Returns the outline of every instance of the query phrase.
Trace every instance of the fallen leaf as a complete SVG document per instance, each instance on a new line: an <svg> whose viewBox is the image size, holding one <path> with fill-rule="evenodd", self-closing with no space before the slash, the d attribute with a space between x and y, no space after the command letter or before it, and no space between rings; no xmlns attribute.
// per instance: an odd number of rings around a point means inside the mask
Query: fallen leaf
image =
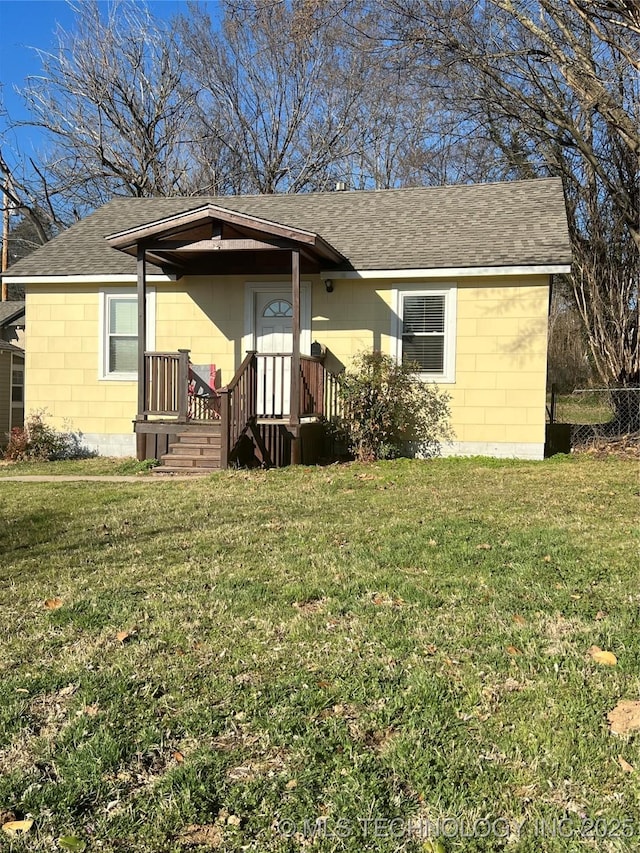
<svg viewBox="0 0 640 853"><path fill-rule="evenodd" d="M428 840L424 842L423 849L424 853L446 853L446 849L443 843L437 840Z"/></svg>
<svg viewBox="0 0 640 853"><path fill-rule="evenodd" d="M88 716L93 717L97 716L99 712L99 706L96 702L96 704L85 706L84 711Z"/></svg>
<svg viewBox="0 0 640 853"><path fill-rule="evenodd" d="M522 653L523 652L516 647L512 645L508 645L506 648L507 653L510 655L514 656L521 655Z"/></svg>
<svg viewBox="0 0 640 853"><path fill-rule="evenodd" d="M234 826L240 826L241 822L241 818L235 815L229 815L226 821L227 825Z"/></svg>
<svg viewBox="0 0 640 853"><path fill-rule="evenodd" d="M435 655L437 652L437 646L434 644L428 644L425 648L425 653L428 655Z"/></svg>
<svg viewBox="0 0 640 853"><path fill-rule="evenodd" d="M184 763L184 756L180 751L176 751L173 753L173 757L177 763L182 764L180 763Z"/></svg>
<svg viewBox="0 0 640 853"><path fill-rule="evenodd" d="M62 849L70 851L73 853L83 853L86 849L86 842L75 836L63 836L58 839L58 844Z"/></svg>
<svg viewBox="0 0 640 853"><path fill-rule="evenodd" d="M551 562L551 556L549 555L545 555L543 558L544 561L547 562Z"/></svg>
<svg viewBox="0 0 640 853"><path fill-rule="evenodd" d="M631 773L635 772L635 768L631 764L626 761L622 755L618 755L618 761L624 772Z"/></svg>
<svg viewBox="0 0 640 853"><path fill-rule="evenodd" d="M599 621L604 619L605 617L606 619L607 614L604 610L600 610L595 614L595 619Z"/></svg>
<svg viewBox="0 0 640 853"><path fill-rule="evenodd" d="M287 790L292 790L296 788L298 783L296 779L292 779L287 782L286 787Z"/></svg>
<svg viewBox="0 0 640 853"><path fill-rule="evenodd" d="M431 547L437 547L438 542L434 539L430 539L427 544Z"/></svg>
<svg viewBox="0 0 640 853"><path fill-rule="evenodd" d="M49 610L54 610L58 609L63 606L63 601L59 598L52 598L44 600L44 607Z"/></svg>
<svg viewBox="0 0 640 853"><path fill-rule="evenodd" d="M617 657L612 652L604 651L597 646L592 646L589 650L589 654L593 661L602 665L611 666L617 666Z"/></svg>
<svg viewBox="0 0 640 853"><path fill-rule="evenodd" d="M476 546L477 551L478 550L491 550L492 546L488 543L483 543Z"/></svg>
<svg viewBox="0 0 640 853"><path fill-rule="evenodd" d="M526 624L526 620L522 616L518 614L514 614L512 618L514 623L518 624L519 625L524 625Z"/></svg>
<svg viewBox="0 0 640 853"><path fill-rule="evenodd" d="M640 701L630 700L621 700L616 707L607 714L611 733L615 735L625 735L640 730Z"/></svg>
<svg viewBox="0 0 640 853"><path fill-rule="evenodd" d="M58 693L60 697L66 696L73 695L77 689L77 685L71 684L65 687L60 689Z"/></svg>
<svg viewBox="0 0 640 853"><path fill-rule="evenodd" d="M579 600L581 599L581 595L577 594L572 594L571 593L570 598L574 600Z"/></svg>
<svg viewBox="0 0 640 853"><path fill-rule="evenodd" d="M116 640L121 643L124 643L130 636L130 632L125 630L121 630L123 631L118 631L116 634Z"/></svg>
<svg viewBox="0 0 640 853"><path fill-rule="evenodd" d="M26 819L24 820L15 820L7 822L2 825L2 829L9 837L14 838L24 835L30 830L33 824L33 820Z"/></svg>
<svg viewBox="0 0 640 853"><path fill-rule="evenodd" d="M186 827L180 834L177 840L180 845L189 846L201 846L213 848L218 848L222 846L223 842L223 838L221 830L218 826L210 824L211 825L191 825Z"/></svg>

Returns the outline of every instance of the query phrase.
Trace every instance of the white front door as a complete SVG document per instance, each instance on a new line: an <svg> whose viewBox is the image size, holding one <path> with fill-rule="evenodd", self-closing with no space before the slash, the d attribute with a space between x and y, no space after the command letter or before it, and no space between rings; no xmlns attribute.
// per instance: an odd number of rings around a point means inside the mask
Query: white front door
<svg viewBox="0 0 640 853"><path fill-rule="evenodd" d="M259 416L274 417L284 417L289 415L291 370L292 334L292 311L291 293L284 291L255 293L255 314L256 348L258 352L258 390L257 407Z"/></svg>

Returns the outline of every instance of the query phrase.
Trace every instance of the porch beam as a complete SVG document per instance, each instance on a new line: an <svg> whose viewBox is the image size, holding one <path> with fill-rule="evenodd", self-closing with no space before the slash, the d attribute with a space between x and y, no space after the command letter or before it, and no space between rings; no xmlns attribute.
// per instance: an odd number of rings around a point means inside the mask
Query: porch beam
<svg viewBox="0 0 640 853"><path fill-rule="evenodd" d="M193 252L261 250L269 250L291 248L279 240L264 241L245 238L241 239L215 239L191 241L170 240L160 241L146 244L148 249L155 252L178 251L185 253Z"/></svg>
<svg viewBox="0 0 640 853"><path fill-rule="evenodd" d="M299 437L300 415L300 331L301 327L300 306L300 253L298 249L293 249L291 253L292 263L292 351L291 370L290 403L290 413L289 424L292 432L291 453L291 464L298 464L300 460L300 444Z"/></svg>
<svg viewBox="0 0 640 853"><path fill-rule="evenodd" d="M146 260L154 265L166 268L170 268L178 273L182 273L186 271L187 267L183 264L171 257L164 257L151 251L146 251Z"/></svg>
<svg viewBox="0 0 640 853"><path fill-rule="evenodd" d="M137 253L137 294L138 324L138 407L137 420L145 420L146 398L146 363L145 354L147 335L146 288L146 263L145 250L143 246L138 246Z"/></svg>

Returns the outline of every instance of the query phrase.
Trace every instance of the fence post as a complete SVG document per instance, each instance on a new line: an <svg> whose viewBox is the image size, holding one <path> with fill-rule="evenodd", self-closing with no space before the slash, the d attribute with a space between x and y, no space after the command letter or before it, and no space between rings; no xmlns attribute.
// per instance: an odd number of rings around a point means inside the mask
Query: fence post
<svg viewBox="0 0 640 853"><path fill-rule="evenodd" d="M557 388L556 383L552 383L551 388L551 393L550 416L550 423L555 425L556 419L556 406Z"/></svg>
<svg viewBox="0 0 640 853"><path fill-rule="evenodd" d="M179 349L178 378L177 400L178 404L178 422L182 423L186 423L188 419L188 397L189 375L189 356L190 350L186 349Z"/></svg>
<svg viewBox="0 0 640 853"><path fill-rule="evenodd" d="M225 387L219 390L220 400L220 428L221 444L220 469L227 469L229 462L230 438L229 434L230 430L230 399L228 387Z"/></svg>

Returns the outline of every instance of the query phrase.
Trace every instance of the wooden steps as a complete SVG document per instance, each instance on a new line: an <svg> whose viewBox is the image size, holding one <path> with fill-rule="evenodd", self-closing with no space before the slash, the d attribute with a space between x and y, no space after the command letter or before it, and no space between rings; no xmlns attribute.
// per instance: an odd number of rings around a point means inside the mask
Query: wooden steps
<svg viewBox="0 0 640 853"><path fill-rule="evenodd" d="M221 426L219 421L208 424L190 425L176 432L177 441L169 444L169 452L161 456L161 465L154 469L153 473L159 475L173 474L186 475L202 475L220 469L221 447Z"/></svg>

